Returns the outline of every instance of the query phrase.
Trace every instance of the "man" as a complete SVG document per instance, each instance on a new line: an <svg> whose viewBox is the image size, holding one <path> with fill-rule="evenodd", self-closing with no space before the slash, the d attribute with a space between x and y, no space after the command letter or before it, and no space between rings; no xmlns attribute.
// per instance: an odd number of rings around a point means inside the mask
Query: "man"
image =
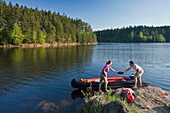
<svg viewBox="0 0 170 113"><path fill-rule="evenodd" d="M129 62L130 68L128 68L128 69L124 71L124 73L130 70L131 68L135 70L136 72L134 76L135 85L134 88L137 88L137 78L139 82L139 86L142 87L142 84L141 77L144 72L144 70L138 65L133 63L135 62L131 61Z"/></svg>

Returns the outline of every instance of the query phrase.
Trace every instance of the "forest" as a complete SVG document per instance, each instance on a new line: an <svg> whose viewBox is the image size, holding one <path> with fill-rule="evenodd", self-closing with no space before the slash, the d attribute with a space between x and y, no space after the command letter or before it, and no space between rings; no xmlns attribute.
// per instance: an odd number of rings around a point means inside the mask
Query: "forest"
<svg viewBox="0 0 170 113"><path fill-rule="evenodd" d="M109 29L98 31L93 32L95 33L97 37L97 41L100 42L125 42L123 43L130 42L150 42L148 43L157 42L170 42L170 26L163 26L157 27L149 26L145 26L139 25L141 26L131 26L120 28L113 29Z"/></svg>
<svg viewBox="0 0 170 113"><path fill-rule="evenodd" d="M29 8L26 6L21 5L17 4L13 5L11 2L8 4L4 1L1 0L0 3L0 45L12 44L15 45L27 43L27 44L32 43L41 43L39 44L48 43L92 43L97 42L97 39L95 33L93 33L91 25L86 22L84 22L80 19L77 18L75 19L68 17L64 12L62 15L58 12L59 13L43 10L38 10L37 6L35 9Z"/></svg>

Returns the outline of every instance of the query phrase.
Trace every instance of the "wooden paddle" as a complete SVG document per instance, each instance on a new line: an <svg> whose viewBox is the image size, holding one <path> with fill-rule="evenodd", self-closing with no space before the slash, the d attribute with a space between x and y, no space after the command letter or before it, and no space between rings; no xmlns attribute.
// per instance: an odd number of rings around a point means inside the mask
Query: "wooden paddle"
<svg viewBox="0 0 170 113"><path fill-rule="evenodd" d="M144 104L148 110L149 109L151 108L146 104L138 97L137 96L135 93L136 92L133 92L134 96L142 102L142 104Z"/></svg>

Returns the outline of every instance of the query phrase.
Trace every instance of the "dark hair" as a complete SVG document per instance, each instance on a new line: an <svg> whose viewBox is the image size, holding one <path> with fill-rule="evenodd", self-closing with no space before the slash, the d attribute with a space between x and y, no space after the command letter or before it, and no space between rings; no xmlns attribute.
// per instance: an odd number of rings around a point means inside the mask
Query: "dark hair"
<svg viewBox="0 0 170 113"><path fill-rule="evenodd" d="M112 62L110 59L109 62L108 60L106 64L111 64Z"/></svg>
<svg viewBox="0 0 170 113"><path fill-rule="evenodd" d="M132 61L128 62L131 64L134 64L134 62Z"/></svg>

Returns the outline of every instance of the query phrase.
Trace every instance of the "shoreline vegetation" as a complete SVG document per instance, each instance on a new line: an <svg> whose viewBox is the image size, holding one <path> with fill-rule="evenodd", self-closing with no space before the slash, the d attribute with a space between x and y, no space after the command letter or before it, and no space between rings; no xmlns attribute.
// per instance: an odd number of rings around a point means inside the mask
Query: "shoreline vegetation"
<svg viewBox="0 0 170 113"><path fill-rule="evenodd" d="M97 39L95 33L93 33L91 25L89 23L85 22L78 18L74 19L69 17L64 13L62 15L58 12L59 13L44 10L39 11L37 7L35 9L29 8L26 6L21 5L20 7L18 3L17 2L14 6L10 1L7 5L5 1L0 1L0 45L10 45L18 47L18 45L25 45L29 44L40 45L38 44L46 45L46 43L52 44L55 45L55 43L60 43L65 45L67 43L71 45L76 43L83 43L81 44L90 43L97 43Z"/></svg>
<svg viewBox="0 0 170 113"><path fill-rule="evenodd" d="M95 33L97 37L97 41L100 42L110 42L127 43L159 43L170 42L170 26L163 26L157 27L149 26L145 26L139 25L141 26L131 26L124 28L126 27L113 29L109 29L98 31L93 32Z"/></svg>
<svg viewBox="0 0 170 113"><path fill-rule="evenodd" d="M25 44L13 45L9 44L5 45L0 45L0 48L13 48L17 47L26 48L31 48L38 47L36 48L41 47L54 47L67 46L71 46L86 45L97 45L97 43L55 43L51 44L49 43L45 43L43 44Z"/></svg>

